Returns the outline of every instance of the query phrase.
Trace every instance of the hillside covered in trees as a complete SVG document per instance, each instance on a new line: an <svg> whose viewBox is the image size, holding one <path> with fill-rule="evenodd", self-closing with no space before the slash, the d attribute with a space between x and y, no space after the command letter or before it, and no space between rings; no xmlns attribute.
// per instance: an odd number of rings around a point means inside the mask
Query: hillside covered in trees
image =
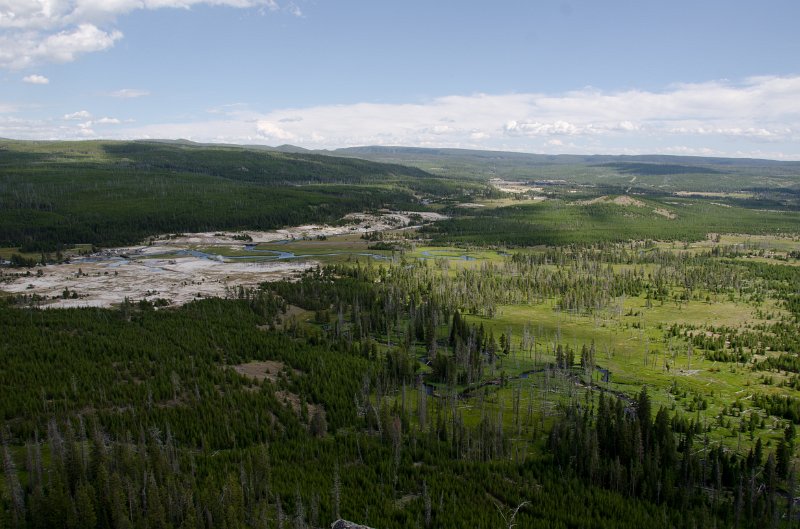
<svg viewBox="0 0 800 529"><path fill-rule="evenodd" d="M16 246L30 252L51 251L77 244L104 246L134 244L153 234L231 229L269 229L315 222L332 222L353 211L384 208L419 209L421 196L447 196L486 191L486 185L464 184L434 176L416 168L311 154L273 152L239 147L216 147L177 143L149 142L21 142L4 140L0 142L0 246Z"/></svg>

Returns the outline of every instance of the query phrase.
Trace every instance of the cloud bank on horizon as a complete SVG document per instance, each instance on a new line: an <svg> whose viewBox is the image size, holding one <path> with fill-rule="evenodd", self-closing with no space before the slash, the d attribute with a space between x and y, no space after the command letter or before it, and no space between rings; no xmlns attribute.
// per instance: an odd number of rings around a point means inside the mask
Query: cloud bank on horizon
<svg viewBox="0 0 800 529"><path fill-rule="evenodd" d="M338 105L276 111L264 116L235 112L226 132L234 134L243 125L254 126L256 134L247 136L247 141L290 142L317 147L351 146L367 144L510 149L514 150L539 149L564 152L659 152L706 155L727 154L768 154L772 145L790 146L800 140L800 81L799 77L754 77L740 83L716 82L677 85L661 92L637 91L606 92L589 89L558 94L528 94L452 96L438 98L426 103ZM689 147L683 144L697 137L717 147ZM173 124L171 132L192 132ZM761 146L763 150L745 153L753 144ZM216 141L225 141L225 135L219 135ZM151 134L145 127L139 134Z"/></svg>
<svg viewBox="0 0 800 529"><path fill-rule="evenodd" d="M0 135L33 139L74 138L148 139L181 138L202 142L279 145L289 143L309 148L332 148L365 145L393 145L492 149L536 152L641 154L650 153L715 156L739 156L796 159L800 154L796 149L800 136L800 76L792 77L753 77L738 83L720 81L672 86L660 92L634 90L611 92L587 89L559 94L485 94L444 96L423 102L396 104L364 103L281 109L261 114L244 104L212 109L197 119L174 123L130 124L113 117L90 122L91 112L79 109L60 118L33 123L0 123ZM115 97L132 97L146 94L123 91ZM97 130L91 125L118 125Z"/></svg>

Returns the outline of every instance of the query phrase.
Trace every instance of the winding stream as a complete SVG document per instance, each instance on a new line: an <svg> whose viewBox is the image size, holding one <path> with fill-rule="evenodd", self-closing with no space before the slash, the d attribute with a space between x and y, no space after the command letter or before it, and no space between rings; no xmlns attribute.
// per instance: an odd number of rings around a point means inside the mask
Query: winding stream
<svg viewBox="0 0 800 529"><path fill-rule="evenodd" d="M267 262L298 259L344 255L361 256L381 260L390 260L391 256L365 252L338 252L307 254L299 254L289 251L268 250L255 248L256 245L245 245L245 250L251 253L247 255L229 255L210 253L192 249L172 249L144 255L136 255L135 259L154 271L162 271L159 267L147 263L152 259L192 257L220 262L239 261L243 260L252 261L263 261ZM73 262L99 263L107 262L109 268L115 268L129 263L133 259L127 256L111 255L95 255L87 257L77 258Z"/></svg>

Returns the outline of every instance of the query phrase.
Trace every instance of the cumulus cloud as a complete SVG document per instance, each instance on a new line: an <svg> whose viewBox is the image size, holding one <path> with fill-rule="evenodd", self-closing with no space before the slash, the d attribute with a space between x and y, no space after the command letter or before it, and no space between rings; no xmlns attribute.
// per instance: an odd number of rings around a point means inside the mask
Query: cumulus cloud
<svg viewBox="0 0 800 529"><path fill-rule="evenodd" d="M274 123L267 121L258 121L256 125L256 129L259 135L269 140L287 141L291 141L297 138L294 134L285 130Z"/></svg>
<svg viewBox="0 0 800 529"><path fill-rule="evenodd" d="M120 124L123 122L117 118L111 117L102 117L94 120L91 113L85 110L81 110L73 113L65 114L62 119L66 121L84 121L78 125L84 127L90 127L96 124L103 125L115 125Z"/></svg>
<svg viewBox="0 0 800 529"><path fill-rule="evenodd" d="M86 121L88 122L79 123L76 130L78 135L84 137L92 137L96 135L95 131L92 129L93 121Z"/></svg>
<svg viewBox="0 0 800 529"><path fill-rule="evenodd" d="M69 121L72 120L84 120L88 119L92 117L91 113L85 110L82 110L71 113L65 114L62 119Z"/></svg>
<svg viewBox="0 0 800 529"><path fill-rule="evenodd" d="M23 82L31 84L45 85L50 83L48 78L44 76L36 74L32 74L27 76L23 78Z"/></svg>
<svg viewBox="0 0 800 529"><path fill-rule="evenodd" d="M180 8L187 9L200 4L238 8L251 8L258 7L274 10L296 11L296 7L291 3L282 7L274 0L0 0L0 68L20 69L44 62L60 63L74 61L79 55L108 49L124 35L113 27L116 18L136 10L152 10L166 8Z"/></svg>
<svg viewBox="0 0 800 529"><path fill-rule="evenodd" d="M6 31L0 36L0 67L15 69L25 68L43 62L54 62L58 63L71 62L78 56L85 53L100 51L109 48L122 37L122 33L115 30L105 31L92 24L86 23L51 34L44 34L34 31L24 31L20 32Z"/></svg>
<svg viewBox="0 0 800 529"><path fill-rule="evenodd" d="M117 98L128 99L143 97L150 95L150 91L139 89L124 88L110 93L109 96Z"/></svg>
<svg viewBox="0 0 800 529"><path fill-rule="evenodd" d="M596 132L591 124L584 127L579 127L571 123L561 120L557 120L553 122L518 122L512 119L504 127L504 133L511 135L544 136L559 135L590 134Z"/></svg>

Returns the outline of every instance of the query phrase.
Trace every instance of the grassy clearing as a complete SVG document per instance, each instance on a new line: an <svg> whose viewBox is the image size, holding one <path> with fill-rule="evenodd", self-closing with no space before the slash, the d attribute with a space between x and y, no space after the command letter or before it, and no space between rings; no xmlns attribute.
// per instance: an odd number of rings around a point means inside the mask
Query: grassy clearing
<svg viewBox="0 0 800 529"><path fill-rule="evenodd" d="M25 251L18 247L0 247L0 260L10 260L13 255L17 255L27 260L41 261L42 257L47 261L57 260L59 256L64 257L70 257L79 255L83 255L91 253L93 248L91 244L77 244L60 252L39 252Z"/></svg>
<svg viewBox="0 0 800 529"><path fill-rule="evenodd" d="M752 443L748 433L741 441L737 428L739 416L722 417L722 411L736 401L743 402L744 413L763 413L749 405L749 396L754 392L787 394L800 397L800 392L760 383L761 376L747 365L709 361L699 354L688 357L686 345L675 343L673 353L668 352L662 329L674 323L697 323L743 327L765 322L754 317L754 307L743 303L690 301L679 306L670 303L646 308L643 296L621 301L619 312L623 314L634 311L636 316L621 316L606 314L600 317L576 316L556 312L550 303L532 306L502 306L493 318L467 317L470 322L482 324L497 335L510 329L514 337L520 337L526 324L535 333L537 345L535 351L520 351L518 338L514 342L517 346L508 357L502 359L492 376L500 376L501 372L511 378L533 370L540 370L555 359L553 349L557 340L578 350L584 344L596 342L598 367L611 372L610 383L600 381L600 371L592 374L593 381L604 389L634 396L646 385L657 408L663 406L692 416L696 414L707 424L716 425L710 438L732 448ZM755 433L768 446L780 438L783 432L768 420L767 427ZM514 382L535 391L543 385L540 375ZM498 399L511 402L514 384L509 388L498 389ZM707 409L696 410L694 398L705 400ZM767 310L780 311L772 302ZM730 419L735 426L727 426Z"/></svg>
<svg viewBox="0 0 800 529"><path fill-rule="evenodd" d="M574 314L556 310L555 299L548 299L538 304L500 305L492 317L464 316L469 323L483 326L497 337L510 331L512 336L511 354L502 357L484 373L484 382L493 381L456 404L467 424L475 425L486 412L504 409L503 424L512 430L516 426L509 410L514 399L522 394L522 408L527 410L529 400L538 404L524 418L546 428L559 406L572 399L586 399L586 385L590 379L599 387L611 392L635 397L644 385L648 387L656 410L661 406L685 416L700 421L709 428L709 441L736 450L747 449L758 439L771 450L780 439L785 422L752 405L753 394L777 394L800 397L800 392L779 384L790 377L787 373L755 371L752 363L721 362L707 359L701 350L694 350L690 358L687 342L682 338L667 339L665 332L672 325L698 325L701 330L713 326L747 331L789 316L780 301L771 298L755 301L698 290L687 300L649 303L644 295L617 298L608 308L591 315ZM497 250L468 250L444 246L419 246L408 254L415 257L435 257L449 265L440 271L451 275L461 267L478 267L487 261L500 262L507 258ZM557 342L576 350L593 342L595 346L597 371L588 374L576 365L570 370L575 380L566 378L556 370L548 375L544 372L555 362L554 348ZM521 336L526 325L536 337L536 347L525 351L521 350ZM655 265L615 265L610 266L617 273L638 268L646 275L655 272ZM782 237L759 237L760 242L791 248L794 240ZM416 347L420 373L430 373L430 367L421 363L428 357L424 347ZM437 393L444 399L449 391L464 392L465 386L456 386L449 390L442 384L434 384ZM760 424L754 430L742 429L752 416L758 417ZM712 247L714 243L697 243L696 251ZM726 236L724 243L736 243L738 236ZM601 370L610 371L610 380L604 380ZM439 331L440 342L446 339L446 329ZM418 397L410 394L405 397L413 404ZM682 289L674 287L670 299ZM537 447L525 446L532 455ZM464 261L464 255L472 257L475 261ZM683 246L678 244L676 250L683 252Z"/></svg>
<svg viewBox="0 0 800 529"><path fill-rule="evenodd" d="M580 197L583 201L555 199L533 203L529 202L500 207L470 210L459 217L437 223L423 230L431 235L436 243L481 244L505 244L513 246L581 244L595 244L599 242L618 242L648 239L670 241L703 241L709 233L745 233L774 236L778 234L797 235L800 224L800 213L792 211L771 211L724 205L701 199L636 197L645 206L625 205L613 201L595 202L591 200L597 193Z"/></svg>

